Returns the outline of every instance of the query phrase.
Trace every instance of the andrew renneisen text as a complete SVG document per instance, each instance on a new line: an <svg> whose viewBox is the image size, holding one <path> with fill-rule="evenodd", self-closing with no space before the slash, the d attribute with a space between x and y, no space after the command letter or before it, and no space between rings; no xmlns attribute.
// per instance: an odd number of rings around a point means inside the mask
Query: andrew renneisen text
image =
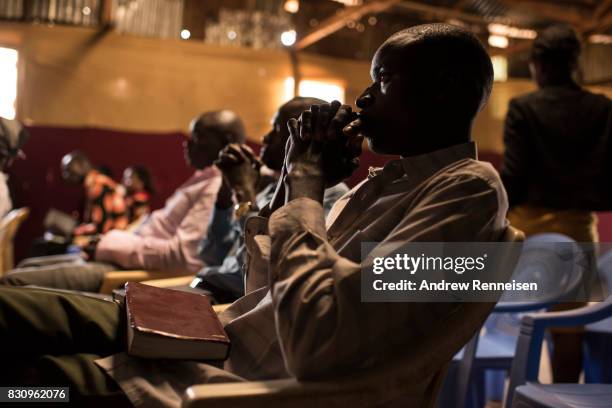
<svg viewBox="0 0 612 408"><path fill-rule="evenodd" d="M486 266L487 253L477 257L470 256L460 257L425 256L423 253L419 256L413 256L406 254L398 254L390 257L377 257L373 258L372 272L376 275L381 275L386 271L393 270L404 271L413 276L420 271L451 271L459 275L472 271L483 271ZM377 291L454 291L495 291L516 290L537 291L537 282L517 282L513 279L509 282L484 282L478 279L462 282L450 282L443 280L439 282L430 282L424 279L419 282L407 279L403 279L393 282L386 282L381 279L375 279L373 283L373 289Z"/></svg>

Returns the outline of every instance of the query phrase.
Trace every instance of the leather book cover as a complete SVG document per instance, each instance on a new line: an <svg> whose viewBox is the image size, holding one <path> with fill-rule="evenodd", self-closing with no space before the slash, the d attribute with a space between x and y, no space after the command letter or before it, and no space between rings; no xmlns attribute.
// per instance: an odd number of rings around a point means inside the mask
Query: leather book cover
<svg viewBox="0 0 612 408"><path fill-rule="evenodd" d="M167 358L209 360L222 360L227 358L230 341L212 306L208 296L152 286L133 282L126 284L125 299L128 329L128 354L149 358Z"/></svg>

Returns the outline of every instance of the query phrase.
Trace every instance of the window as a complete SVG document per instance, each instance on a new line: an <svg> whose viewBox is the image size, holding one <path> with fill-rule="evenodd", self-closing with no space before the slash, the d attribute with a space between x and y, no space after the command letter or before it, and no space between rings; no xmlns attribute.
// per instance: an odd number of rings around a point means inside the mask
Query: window
<svg viewBox="0 0 612 408"><path fill-rule="evenodd" d="M312 80L302 80L299 85L298 92L299 96L319 98L328 102L335 100L342 102L344 102L345 96L345 90L343 86L335 82ZM285 88L285 101L290 100L294 95L294 77L290 77L286 79L284 84Z"/></svg>
<svg viewBox="0 0 612 408"><path fill-rule="evenodd" d="M506 56L493 56L491 59L493 67L494 73L494 80L502 82L507 80L508 76L508 62Z"/></svg>
<svg viewBox="0 0 612 408"><path fill-rule="evenodd" d="M0 116L9 119L15 119L15 108L17 93L17 69L18 53L15 49L4 48L0 47Z"/></svg>

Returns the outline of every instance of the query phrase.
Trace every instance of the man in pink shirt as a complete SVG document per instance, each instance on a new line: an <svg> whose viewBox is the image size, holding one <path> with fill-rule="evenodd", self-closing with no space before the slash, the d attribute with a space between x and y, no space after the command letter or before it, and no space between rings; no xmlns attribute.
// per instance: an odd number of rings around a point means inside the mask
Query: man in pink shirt
<svg viewBox="0 0 612 408"><path fill-rule="evenodd" d="M90 263L78 257L51 264L46 260L26 260L16 269L7 274L0 283L17 286L34 284L40 286L86 291L98 291L105 273L119 268L157 270L180 274L195 273L204 266L197 254L199 241L204 237L221 182L221 173L213 164L222 148L231 143L244 143L245 131L242 121L234 112L223 110L203 114L192 121L190 139L184 144L186 163L197 170L168 200L164 208L153 212L147 222L134 232L111 230L87 251L92 255Z"/></svg>

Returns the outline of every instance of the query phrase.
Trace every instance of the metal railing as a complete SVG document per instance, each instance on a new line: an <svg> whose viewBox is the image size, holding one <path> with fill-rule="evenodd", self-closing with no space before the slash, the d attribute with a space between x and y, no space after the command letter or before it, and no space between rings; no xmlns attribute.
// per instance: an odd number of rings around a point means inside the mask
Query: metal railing
<svg viewBox="0 0 612 408"><path fill-rule="evenodd" d="M97 26L100 21L100 17L102 0L2 0L0 3L0 19L7 20L12 20L41 23L62 24L85 26Z"/></svg>

